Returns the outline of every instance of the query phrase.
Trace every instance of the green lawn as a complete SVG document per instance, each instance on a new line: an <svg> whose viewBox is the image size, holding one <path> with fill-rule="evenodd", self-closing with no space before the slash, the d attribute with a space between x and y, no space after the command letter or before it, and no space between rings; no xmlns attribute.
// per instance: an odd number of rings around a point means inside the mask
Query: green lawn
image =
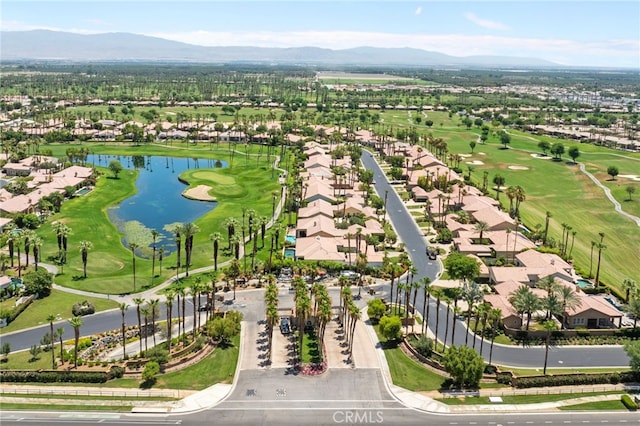
<svg viewBox="0 0 640 426"><path fill-rule="evenodd" d="M56 238L49 222L60 221L68 225L73 232L69 237L68 263L56 278L56 283L69 287L109 294L129 293L133 291L133 272L131 252L121 244L121 236L108 218L107 209L135 193L136 171L123 169L118 179L113 179L109 171L101 169L105 176L99 178L95 189L89 195L64 202L61 212L52 216L38 231L44 242L43 257L44 261L57 254ZM217 198L218 207L195 221L200 230L194 239L191 269L212 264L212 246L209 236L214 232L220 232L223 236L219 258L219 264L230 257L226 249L226 229L222 222L228 217L242 218L242 208L254 208L257 217L270 216L272 211L272 193L279 197L278 173L273 173L267 163L266 151L260 152L262 146L248 146L238 145L233 167L222 169L202 168L185 172L183 177L194 185L207 184L213 188L211 194ZM182 143L174 143L171 147L157 144L135 147L125 144L90 144L93 153L127 155L183 156L229 160L229 152L226 146L210 150L208 145L188 146ZM156 261L156 278L151 282L151 259L136 258L136 291L156 285L174 275L176 256L172 254L163 260L163 268L161 272ZM93 245L88 257L88 278L82 278L82 263L78 248L80 240L90 240ZM55 155L62 155L67 146L51 145ZM150 244L150 230L138 230L141 236L148 235ZM268 251L260 243L258 249ZM248 148L249 157L243 155Z"/></svg>
<svg viewBox="0 0 640 426"><path fill-rule="evenodd" d="M315 363L321 363L323 358L321 349L315 332L311 331L312 332L305 332L303 336L302 351L301 362L304 364Z"/></svg>
<svg viewBox="0 0 640 426"><path fill-rule="evenodd" d="M539 395L522 395L502 396L502 404L530 404L546 402L553 402L591 396L597 396L607 394L623 394L617 391L613 391L611 392L598 392L576 393L549 394ZM468 405L491 404L498 404L490 402L489 397L467 397L463 398L441 398L437 400L448 405Z"/></svg>
<svg viewBox="0 0 640 426"><path fill-rule="evenodd" d="M567 406L559 407L560 410L573 411L589 411L600 410L604 411L617 410L628 410L621 401L620 399L615 399L617 400L605 401L590 402Z"/></svg>
<svg viewBox="0 0 640 426"><path fill-rule="evenodd" d="M2 405L3 410L16 410L39 411L44 410L51 411L52 409L56 411L97 411L120 412L129 412L133 409L134 405L98 405L94 404L88 405L56 405L37 403L32 404L20 403L9 403L3 402Z"/></svg>
<svg viewBox="0 0 640 426"><path fill-rule="evenodd" d="M591 241L599 241L598 232L604 232L606 236L604 243L608 248L602 253L601 280L611 286L619 288L623 279L637 277L633 256L640 248L640 235L637 224L615 212L613 206L605 197L602 190L596 187L593 182L580 172L578 166L567 163L568 157L561 162L557 162L532 156L532 152L539 152L537 141L545 138L514 132L510 149L504 150L495 137L491 137L486 145L477 145L474 153L460 164L466 174L466 161L480 161L485 164L473 166L472 179L481 184L483 171L489 171L489 182L497 172L505 178L507 186L520 185L525 189L527 198L521 205L521 214L526 226L532 229L538 224L544 224L546 211L552 212L550 236L556 240L560 239L562 232L561 223L567 223L577 232L572 256L577 266L589 273ZM587 168L608 185L606 171L607 165L617 165L622 175L640 169L640 155L633 153L622 153L591 145L562 141L566 149L576 144L583 153L577 161L585 161ZM449 136L449 150L453 153L470 154L468 142L478 136L475 131L460 130L456 131L435 129L433 135L437 137ZM524 166L529 170L513 170L508 166ZM502 194L503 204L508 206L508 199ZM635 201L625 203L621 201L623 206L634 205ZM597 256L594 257L593 275ZM629 212L637 212L635 207ZM490 192L495 197L495 191Z"/></svg>
<svg viewBox="0 0 640 426"><path fill-rule="evenodd" d="M48 297L41 299L35 300L11 323L6 327L0 329L0 334L3 334L30 327L47 324L46 318L50 313L59 316L62 320L66 320L72 317L71 307L74 303L86 300L94 304L96 311L102 311L119 307L117 301L97 298L86 297L54 289ZM74 336L64 336L65 340ZM54 330L58 327L54 321Z"/></svg>

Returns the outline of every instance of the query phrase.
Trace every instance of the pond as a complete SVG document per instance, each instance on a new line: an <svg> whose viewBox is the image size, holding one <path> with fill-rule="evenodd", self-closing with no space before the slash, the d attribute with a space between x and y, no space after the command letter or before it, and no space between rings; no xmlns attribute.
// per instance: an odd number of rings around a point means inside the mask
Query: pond
<svg viewBox="0 0 640 426"><path fill-rule="evenodd" d="M87 164L106 167L113 160L119 160L124 169L137 169L139 174L136 184L137 193L119 204L108 209L109 218L123 234L123 244L127 247L133 241L141 247L136 254L146 257L151 257L152 236L150 231L155 230L160 234L157 240L157 247L164 247L166 255L176 249L172 230L177 223L193 222L216 207L217 202L199 201L186 198L181 195L187 186L178 180L178 176L187 169L227 167L227 163L219 160L152 156L123 156L94 154L88 156Z"/></svg>

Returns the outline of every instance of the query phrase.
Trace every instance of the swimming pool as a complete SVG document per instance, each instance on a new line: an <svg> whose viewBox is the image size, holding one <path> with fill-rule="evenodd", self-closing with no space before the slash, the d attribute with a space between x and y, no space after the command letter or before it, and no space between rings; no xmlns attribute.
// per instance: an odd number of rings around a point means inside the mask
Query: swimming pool
<svg viewBox="0 0 640 426"><path fill-rule="evenodd" d="M578 279L576 282L577 285L582 288L592 288L594 287L592 283L584 279Z"/></svg>
<svg viewBox="0 0 640 426"><path fill-rule="evenodd" d="M290 248L286 248L285 250L284 248L284 257L287 258L295 258L295 249Z"/></svg>
<svg viewBox="0 0 640 426"><path fill-rule="evenodd" d="M294 244L296 243L296 237L292 235L286 235L285 240L286 242Z"/></svg>

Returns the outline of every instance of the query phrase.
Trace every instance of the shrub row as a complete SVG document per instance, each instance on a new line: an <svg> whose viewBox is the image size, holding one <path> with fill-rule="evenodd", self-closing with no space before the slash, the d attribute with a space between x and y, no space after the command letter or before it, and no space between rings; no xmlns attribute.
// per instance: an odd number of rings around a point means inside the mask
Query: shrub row
<svg viewBox="0 0 640 426"><path fill-rule="evenodd" d="M28 297L26 301L22 303L10 311L6 317L6 321L7 325L11 323L13 321L31 304L34 299L33 297Z"/></svg>
<svg viewBox="0 0 640 426"><path fill-rule="evenodd" d="M76 383L104 383L111 379L124 377L124 368L118 366L114 366L108 371L91 372L77 371L47 371L25 370L6 370L0 371L0 382L22 382L45 383L57 383L61 382Z"/></svg>
<svg viewBox="0 0 640 426"><path fill-rule="evenodd" d="M623 372L621 373L607 373L585 374L565 374L542 376L515 377L510 381L513 387L520 388L555 386L587 385L606 384L611 384L635 382L640 381L640 374L633 372ZM506 376L498 375L495 380L505 380L500 383L506 383Z"/></svg>
<svg viewBox="0 0 640 426"><path fill-rule="evenodd" d="M627 409L634 410L638 409L638 404L627 394L623 394L621 398L621 402L624 404Z"/></svg>

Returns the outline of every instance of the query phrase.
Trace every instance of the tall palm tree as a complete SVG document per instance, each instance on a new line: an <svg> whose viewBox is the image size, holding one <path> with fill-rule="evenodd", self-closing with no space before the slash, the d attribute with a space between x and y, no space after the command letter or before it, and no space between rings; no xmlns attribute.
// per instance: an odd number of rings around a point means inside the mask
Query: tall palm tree
<svg viewBox="0 0 640 426"><path fill-rule="evenodd" d="M157 246L157 240L160 235L160 234L157 230L153 229L151 230L152 242L152 269L151 280L153 284L153 279L155 275L155 265Z"/></svg>
<svg viewBox="0 0 640 426"><path fill-rule="evenodd" d="M476 338L478 333L478 329L481 324L482 326L481 337L482 339L480 349L480 355L482 355L482 345L484 338L486 323L487 314L491 306L487 303L480 303L476 311L476 321L474 327L474 335L472 348L475 349L476 345Z"/></svg>
<svg viewBox="0 0 640 426"><path fill-rule="evenodd" d="M602 243L597 243L598 255L596 272L595 283L595 287L597 288L599 287L599 283L601 260L601 255L603 250L607 248L607 246Z"/></svg>
<svg viewBox="0 0 640 426"><path fill-rule="evenodd" d="M573 287L561 285L557 290L559 300L562 307L562 328L566 328L566 315L567 311L572 310L577 307L581 306L582 303L580 298L576 292Z"/></svg>
<svg viewBox="0 0 640 426"><path fill-rule="evenodd" d="M135 294L136 290L136 259L135 250L140 246L136 243L134 242L130 242L132 243L129 243L129 248L131 251L132 255L133 285L133 291Z"/></svg>
<svg viewBox="0 0 640 426"><path fill-rule="evenodd" d="M493 308L489 310L488 319L490 323L490 328L492 329L491 338L489 360L489 365L492 365L492 356L495 337L497 333L496 331L500 324L502 317L502 311L498 308Z"/></svg>
<svg viewBox="0 0 640 426"><path fill-rule="evenodd" d="M88 254L89 250L91 250L93 246L91 242L89 241L84 240L79 242L82 262L83 264L83 275L85 279L87 276L87 270Z"/></svg>
<svg viewBox="0 0 640 426"><path fill-rule="evenodd" d="M637 285L635 281L631 279L624 279L622 284L622 288L625 292L625 302L629 303L630 293L632 292L635 294L640 290Z"/></svg>
<svg viewBox="0 0 640 426"><path fill-rule="evenodd" d="M528 332L532 314L541 307L541 299L534 293L531 290L527 285L521 285L517 290L510 295L509 300L516 312L527 315L527 319L525 328Z"/></svg>
<svg viewBox="0 0 640 426"><path fill-rule="evenodd" d="M462 295L463 300L467 303L468 308L467 313L467 331L465 337L465 347L468 343L468 339L470 332L470 321L474 311L474 305L482 301L484 294L480 285L474 281L465 281L462 288ZM475 339L475 332L474 334L474 341ZM476 324L478 322L476 319Z"/></svg>
<svg viewBox="0 0 640 426"><path fill-rule="evenodd" d="M150 313L151 315L152 327L153 345L156 346L156 320L158 313L160 300L158 299L151 299L149 302L149 306L151 311Z"/></svg>
<svg viewBox="0 0 640 426"><path fill-rule="evenodd" d="M125 328L126 330L125 317L126 312L128 309L128 305L125 303L120 303L119 308L121 312L121 329L122 337L123 355L123 359L125 360L127 359L126 352L126 333Z"/></svg>
<svg viewBox="0 0 640 426"><path fill-rule="evenodd" d="M184 224L182 228L183 235L185 240L185 244L184 248L185 252L185 269L186 267L185 275L188 276L189 274L189 267L191 263L191 259L193 246L193 241L195 234L199 232L199 227L194 224L189 222Z"/></svg>
<svg viewBox="0 0 640 426"><path fill-rule="evenodd" d="M219 232L215 232L209 235L212 242L213 248L212 246L213 250L214 270L216 270L217 272L218 266L218 261L219 243L221 239L222 238L220 233Z"/></svg>
<svg viewBox="0 0 640 426"><path fill-rule="evenodd" d="M232 247L231 243L236 231L237 226L238 227L239 223L237 219L232 217L228 217L224 222L223 224L227 229L228 238L229 244L228 248L231 249Z"/></svg>
<svg viewBox="0 0 640 426"><path fill-rule="evenodd" d="M50 346L52 361L52 369L56 369L55 356L54 346L55 340L55 336L54 332L53 323L56 319L56 315L52 314L49 314L46 319L49 323L50 327Z"/></svg>
<svg viewBox="0 0 640 426"><path fill-rule="evenodd" d="M431 284L431 279L428 277L424 277L419 281L423 290L423 300L422 315L423 319L422 330L422 334L426 334L428 329L430 303L428 303L430 298Z"/></svg>
<svg viewBox="0 0 640 426"><path fill-rule="evenodd" d="M550 342L551 335L552 331L556 330L557 328L555 321L551 320L545 320L542 325L546 332L545 347L545 355L544 362L543 375L546 376L547 367L548 359L548 354Z"/></svg>
<svg viewBox="0 0 640 426"><path fill-rule="evenodd" d="M65 331L63 327L58 327L56 331L56 335L58 336L60 345L60 358L61 362L64 362L63 345L63 337L64 331Z"/></svg>
<svg viewBox="0 0 640 426"><path fill-rule="evenodd" d="M36 270L38 269L39 255L40 249L42 246L43 242L41 238L37 236L33 238L32 245L32 250L34 261L34 265Z"/></svg>
<svg viewBox="0 0 640 426"><path fill-rule="evenodd" d="M589 278L593 277L592 276L593 257L593 255L594 247L595 247L597 243L595 241L591 241L590 260Z"/></svg>
<svg viewBox="0 0 640 426"><path fill-rule="evenodd" d="M550 219L552 216L551 212L547 211L545 217L545 225L543 237L543 245L546 245L547 243L548 234L549 226Z"/></svg>
<svg viewBox="0 0 640 426"><path fill-rule="evenodd" d="M69 320L69 324L73 327L74 331L74 368L78 369L77 368L78 348L78 344L80 336L80 328L83 324L83 319L79 316L75 316Z"/></svg>
<svg viewBox="0 0 640 426"><path fill-rule="evenodd" d="M181 253L182 231L182 224L178 224L176 225L175 225L172 231L174 235L174 241L175 239L177 257L176 264L176 269L178 272L181 266Z"/></svg>
<svg viewBox="0 0 640 426"><path fill-rule="evenodd" d="M139 297L133 299L133 302L136 306L136 310L138 326L139 336L139 340L140 352L143 352L143 347L142 345L143 337L141 319L141 305L145 303L145 302L144 298ZM146 329L145 332L146 334Z"/></svg>
<svg viewBox="0 0 640 426"><path fill-rule="evenodd" d="M453 313L452 337L451 343L453 347L454 344L455 346L455 339L456 323L458 311L458 303L462 295L462 289L460 288L453 288L452 291L452 297L454 302Z"/></svg>
<svg viewBox="0 0 640 426"><path fill-rule="evenodd" d="M140 312L144 319L145 330L144 339L144 346L145 344L144 351L148 350L148 335L149 329L148 324L151 314L152 310L150 306L146 305L140 308ZM142 343L143 337L141 333L140 338L140 346L142 349Z"/></svg>
<svg viewBox="0 0 640 426"><path fill-rule="evenodd" d="M166 298L165 303L167 311L167 349L169 353L171 352L172 336L171 332L172 326L172 312L173 304L175 293L173 289L169 288L165 290L165 294Z"/></svg>
<svg viewBox="0 0 640 426"><path fill-rule="evenodd" d="M438 341L438 333L440 314L440 308L441 302L440 298L440 294L439 291L436 295L436 320L434 336L434 347L438 348L437 347ZM443 346L443 352L444 350L444 344Z"/></svg>

